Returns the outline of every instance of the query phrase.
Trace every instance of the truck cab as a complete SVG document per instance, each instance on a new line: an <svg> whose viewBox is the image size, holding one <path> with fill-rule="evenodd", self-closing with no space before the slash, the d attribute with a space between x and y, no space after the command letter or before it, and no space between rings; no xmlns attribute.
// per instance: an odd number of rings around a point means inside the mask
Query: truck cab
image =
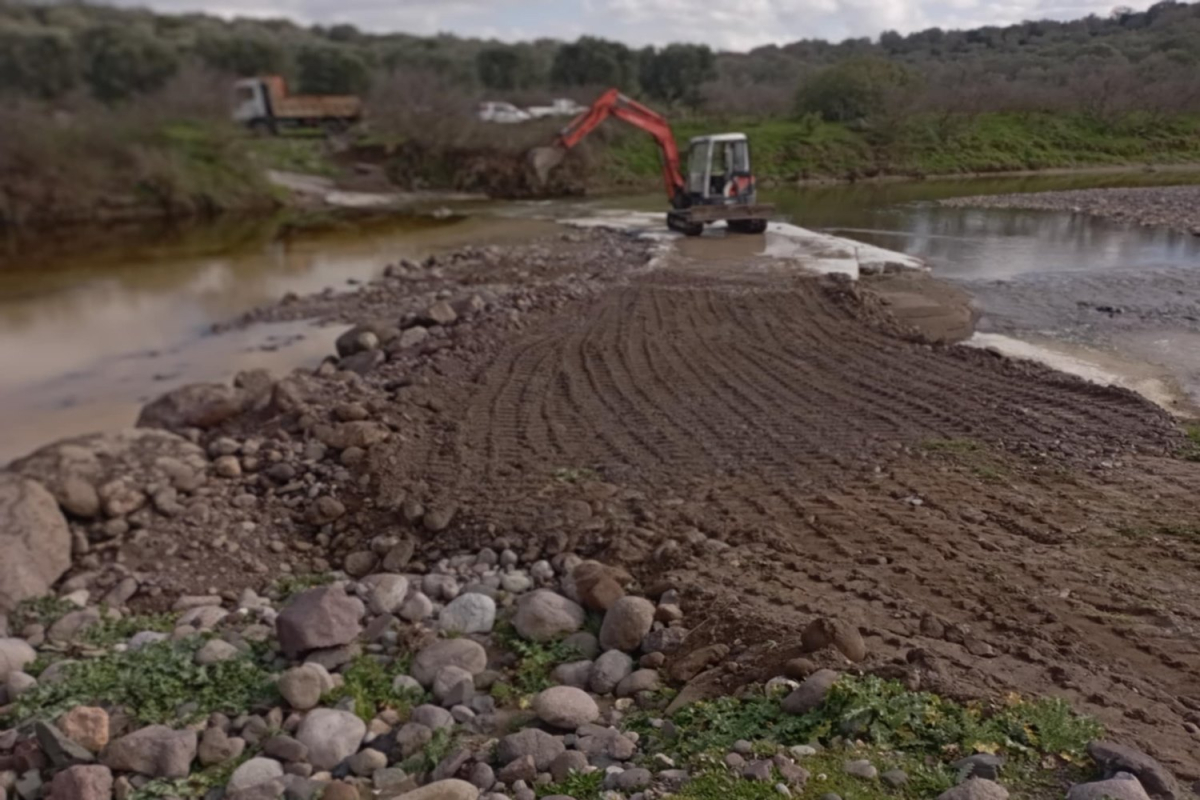
<svg viewBox="0 0 1200 800"><path fill-rule="evenodd" d="M231 114L232 120L240 125L253 126L257 121L269 121L273 116L269 94L263 80L256 78L237 80L233 87L233 106Z"/></svg>

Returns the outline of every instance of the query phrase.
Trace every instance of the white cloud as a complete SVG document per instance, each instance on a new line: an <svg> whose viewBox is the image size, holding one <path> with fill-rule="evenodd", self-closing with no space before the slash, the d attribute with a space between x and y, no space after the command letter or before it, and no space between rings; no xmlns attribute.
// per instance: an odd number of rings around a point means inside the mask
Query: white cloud
<svg viewBox="0 0 1200 800"><path fill-rule="evenodd" d="M619 39L633 45L664 44L675 41L703 42L718 48L742 50L766 44L782 44L802 38L822 38L836 41L849 37L874 37L887 28L907 32L935 26L948 29L990 24L1012 24L1026 19L1079 17L1091 13L1106 14L1117 0L279 0L207 4L201 0L111 0L121 5L147 4L162 11L204 10L224 16L289 17L304 23L350 22L373 32L396 31L426 34L448 31L470 36L494 36L508 40L548 36L570 40L583 33ZM1139 0L1137 7L1146 7L1151 0Z"/></svg>

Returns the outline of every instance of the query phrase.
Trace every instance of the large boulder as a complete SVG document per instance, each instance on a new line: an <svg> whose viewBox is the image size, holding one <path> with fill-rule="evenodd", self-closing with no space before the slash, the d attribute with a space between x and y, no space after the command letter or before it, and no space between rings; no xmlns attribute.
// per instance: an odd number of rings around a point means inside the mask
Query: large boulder
<svg viewBox="0 0 1200 800"><path fill-rule="evenodd" d="M536 641L547 641L557 639L576 632L583 626L585 619L584 609L577 603L553 591L542 589L523 596L519 601L513 621L517 633L524 638Z"/></svg>
<svg viewBox="0 0 1200 800"><path fill-rule="evenodd" d="M361 631L361 620L365 612L363 602L346 594L340 586L323 586L306 591L294 597L276 618L277 635L282 649L287 655L294 657L308 650L341 646L353 642Z"/></svg>
<svg viewBox="0 0 1200 800"><path fill-rule="evenodd" d="M787 696L782 702L782 709L787 713L801 715L809 712L823 705L826 697L833 686L839 678L839 674L833 670L823 669L810 676L796 689Z"/></svg>
<svg viewBox="0 0 1200 800"><path fill-rule="evenodd" d="M294 737L308 748L309 761L317 770L332 770L345 759L357 751L367 731L366 724L353 713L334 709L320 708L307 713Z"/></svg>
<svg viewBox="0 0 1200 800"><path fill-rule="evenodd" d="M110 719L108 713L101 707L77 706L69 711L60 718L58 727L66 737L91 752L99 752L110 740Z"/></svg>
<svg viewBox="0 0 1200 800"><path fill-rule="evenodd" d="M1131 774L1137 778L1148 794L1161 800L1176 800L1178 787L1172 774L1152 757L1132 747L1104 741L1094 741L1087 746L1088 753L1092 758L1104 771L1106 777L1112 777L1122 772Z"/></svg>
<svg viewBox="0 0 1200 800"><path fill-rule="evenodd" d="M1149 796L1136 777L1128 773L1122 772L1107 780L1089 783L1078 784L1072 787L1067 795L1067 800L1150 800Z"/></svg>
<svg viewBox="0 0 1200 800"><path fill-rule="evenodd" d="M566 686L555 686L541 692L533 699L533 707L539 719L553 727L573 731L583 724L594 722L599 716L599 708L595 700L586 692L578 688Z"/></svg>
<svg viewBox="0 0 1200 800"><path fill-rule="evenodd" d="M111 800L113 793L113 775L108 767L97 765L76 765L63 770L55 775L50 787L50 795L56 800Z"/></svg>
<svg viewBox="0 0 1200 800"><path fill-rule="evenodd" d="M23 671L24 667L34 661L37 656L36 650L23 639L15 638L0 638L0 685L4 684L12 673Z"/></svg>
<svg viewBox="0 0 1200 800"><path fill-rule="evenodd" d="M477 800L481 791L469 782L457 779L447 779L434 782L409 792L400 795L396 800Z"/></svg>
<svg viewBox="0 0 1200 800"><path fill-rule="evenodd" d="M198 739L196 732L191 730L174 730L162 725L155 725L138 730L110 743L101 754L101 763L113 770L138 773L153 778L183 778L189 774L192 762L197 755Z"/></svg>
<svg viewBox="0 0 1200 800"><path fill-rule="evenodd" d="M471 640L461 638L435 641L420 651L413 661L410 673L423 687L431 687L438 672L445 667L450 666L460 667L473 675L478 675L487 668L487 653L481 645Z"/></svg>
<svg viewBox="0 0 1200 800"><path fill-rule="evenodd" d="M633 651L637 649L653 624L655 612L655 605L644 598L631 596L624 596L614 602L606 612L599 636L600 645L607 650Z"/></svg>
<svg viewBox="0 0 1200 800"><path fill-rule="evenodd" d="M493 599L483 594L471 592L459 596L445 606L440 615L439 620L440 627L447 632L458 633L483 633L490 632L494 625L496 614L496 605Z"/></svg>
<svg viewBox="0 0 1200 800"><path fill-rule="evenodd" d="M605 652L595 661L590 674L590 690L598 694L607 694L613 692L619 683L633 672L634 662L631 656L619 650L610 650Z"/></svg>
<svg viewBox="0 0 1200 800"><path fill-rule="evenodd" d="M137 427L176 430L191 428L209 429L216 426L241 413L249 402L246 392L225 384L209 383L199 383L186 385L165 393L142 408L137 421Z"/></svg>
<svg viewBox="0 0 1200 800"><path fill-rule="evenodd" d="M231 775L226 788L227 793L237 792L284 776L283 768L279 761L270 758L256 757L248 760L239 766Z"/></svg>
<svg viewBox="0 0 1200 800"><path fill-rule="evenodd" d="M499 763L506 764L526 756L532 756L538 771L547 770L552 762L566 750L563 740L536 728L527 728L516 733L510 734L501 739L496 750Z"/></svg>
<svg viewBox="0 0 1200 800"><path fill-rule="evenodd" d="M8 469L27 478L40 482L51 492L68 515L85 519L97 518L102 512L120 511L129 501L127 497L115 497L119 493L146 501L141 491L152 484L190 493L205 482L209 463L202 448L178 435L163 430L131 428L113 432L75 437L50 444L11 464Z"/></svg>
<svg viewBox="0 0 1200 800"><path fill-rule="evenodd" d="M53 495L41 484L9 472L0 472L0 563L0 614L13 609L20 601L45 595L71 565L72 544L70 531Z"/></svg>

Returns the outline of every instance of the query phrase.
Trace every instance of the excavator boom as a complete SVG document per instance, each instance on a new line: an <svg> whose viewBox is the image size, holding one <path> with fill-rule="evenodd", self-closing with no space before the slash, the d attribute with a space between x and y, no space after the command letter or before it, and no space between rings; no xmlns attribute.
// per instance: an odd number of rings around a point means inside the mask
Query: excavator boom
<svg viewBox="0 0 1200 800"><path fill-rule="evenodd" d="M571 122L560 134L555 146L537 149L531 153L531 161L540 181L544 184L550 171L560 163L568 150L574 147L608 118L615 117L649 133L659 145L663 163L663 178L669 198L674 206L684 197L686 184L680 168L679 150L669 124L664 117L644 105L625 96L618 89L609 89L584 113Z"/></svg>

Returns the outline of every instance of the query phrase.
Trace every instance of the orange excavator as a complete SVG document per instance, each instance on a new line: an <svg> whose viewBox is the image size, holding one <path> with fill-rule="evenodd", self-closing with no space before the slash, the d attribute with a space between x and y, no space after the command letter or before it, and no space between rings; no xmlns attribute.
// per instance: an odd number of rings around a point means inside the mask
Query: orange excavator
<svg viewBox="0 0 1200 800"><path fill-rule="evenodd" d="M689 141L686 177L682 169L679 150L669 124L664 117L646 106L629 98L614 88L605 93L586 111L564 128L551 146L536 148L529 154L530 162L539 181L544 185L550 172L562 162L568 152L611 116L648 132L658 144L662 160L663 176L671 208L666 219L669 228L689 236L699 236L707 224L725 220L730 231L755 234L764 232L774 210L772 206L757 203L755 179L751 170L749 142L744 134L732 133L695 137Z"/></svg>

